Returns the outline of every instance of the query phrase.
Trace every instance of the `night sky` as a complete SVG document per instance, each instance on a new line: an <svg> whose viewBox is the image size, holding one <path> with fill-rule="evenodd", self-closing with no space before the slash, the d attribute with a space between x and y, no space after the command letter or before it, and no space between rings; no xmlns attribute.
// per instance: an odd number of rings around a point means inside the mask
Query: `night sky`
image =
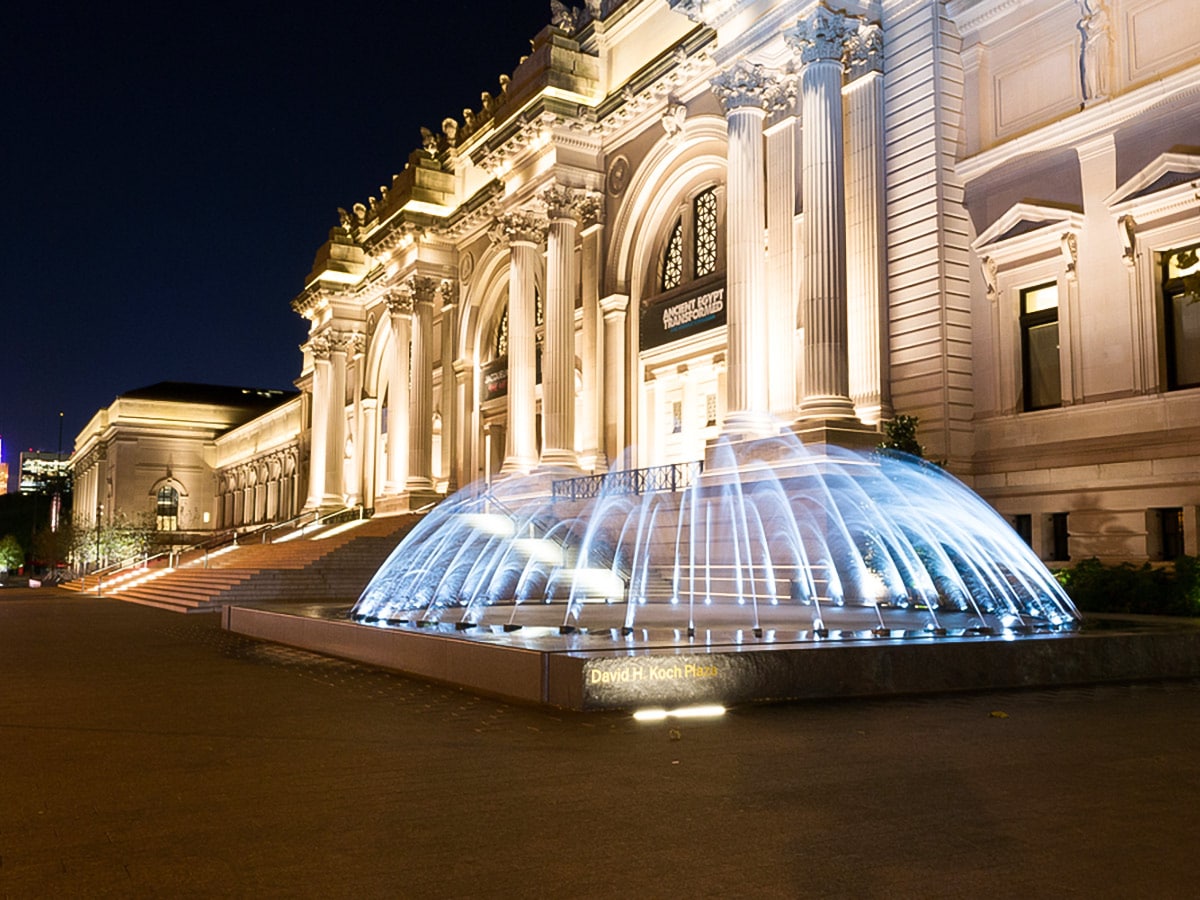
<svg viewBox="0 0 1200 900"><path fill-rule="evenodd" d="M497 75L511 72L550 15L548 0L461 0L276 4L287 12L263 12L257 5L183 2L167 4L21 3L10 8L0 29L0 61L5 109L0 127L3 267L0 344L0 438L13 474L23 449L57 450L61 409L65 453L93 413L124 391L166 380L288 389L299 373L306 322L289 308L338 214L388 184L420 142L420 125L439 131L442 118L479 106L480 91L498 92Z"/></svg>

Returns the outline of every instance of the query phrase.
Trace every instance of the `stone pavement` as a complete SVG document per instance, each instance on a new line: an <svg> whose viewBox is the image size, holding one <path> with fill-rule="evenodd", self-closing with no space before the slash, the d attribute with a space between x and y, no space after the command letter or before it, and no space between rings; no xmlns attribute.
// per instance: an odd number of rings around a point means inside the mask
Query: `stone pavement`
<svg viewBox="0 0 1200 900"><path fill-rule="evenodd" d="M222 632L213 616L193 617L52 590L0 589L0 897L985 897L1196 897L1195 829L1200 819L1200 682L1184 682L741 708L718 720L639 724L626 715L561 713L519 707Z"/></svg>

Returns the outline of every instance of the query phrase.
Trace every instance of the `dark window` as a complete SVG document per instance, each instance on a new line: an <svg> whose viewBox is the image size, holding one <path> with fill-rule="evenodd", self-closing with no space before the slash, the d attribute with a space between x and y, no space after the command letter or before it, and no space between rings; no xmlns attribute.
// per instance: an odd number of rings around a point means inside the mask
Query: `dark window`
<svg viewBox="0 0 1200 900"><path fill-rule="evenodd" d="M1153 523L1158 539L1150 555L1159 560L1172 561L1184 555L1184 540L1183 509L1178 508L1162 508L1153 510Z"/></svg>
<svg viewBox="0 0 1200 900"><path fill-rule="evenodd" d="M1163 295L1168 389L1173 390L1200 386L1200 244L1186 248L1170 251L1163 256Z"/></svg>
<svg viewBox="0 0 1200 900"><path fill-rule="evenodd" d="M167 484L158 490L156 500L156 515L157 529L163 531L172 531L177 530L178 524L179 496L178 491Z"/></svg>
<svg viewBox="0 0 1200 900"><path fill-rule="evenodd" d="M1014 528L1020 538L1028 545L1032 547L1032 515L1028 514L1019 514L1014 517Z"/></svg>
<svg viewBox="0 0 1200 900"><path fill-rule="evenodd" d="M1059 345L1058 300L1057 286L1051 283L1021 290L1020 324L1022 343L1022 366L1025 410L1036 410L1061 406L1061 383Z"/></svg>
<svg viewBox="0 0 1200 900"><path fill-rule="evenodd" d="M1069 549L1068 513L1053 513L1051 517L1051 539L1052 537L1050 560L1055 561L1066 561L1070 560Z"/></svg>

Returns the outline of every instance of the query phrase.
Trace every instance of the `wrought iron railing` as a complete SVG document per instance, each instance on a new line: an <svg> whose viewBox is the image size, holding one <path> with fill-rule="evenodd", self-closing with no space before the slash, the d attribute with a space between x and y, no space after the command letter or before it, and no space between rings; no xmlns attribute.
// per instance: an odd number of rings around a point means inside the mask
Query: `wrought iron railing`
<svg viewBox="0 0 1200 900"><path fill-rule="evenodd" d="M701 473L703 466L701 461L628 470L618 470L599 475L585 476L554 481L552 487L553 499L569 501L592 499L603 493L608 495L674 492L686 489Z"/></svg>

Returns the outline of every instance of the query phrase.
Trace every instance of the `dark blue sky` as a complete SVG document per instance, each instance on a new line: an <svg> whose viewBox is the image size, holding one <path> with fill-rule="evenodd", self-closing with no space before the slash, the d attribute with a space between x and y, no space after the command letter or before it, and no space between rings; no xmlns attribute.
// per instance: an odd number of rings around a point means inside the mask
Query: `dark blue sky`
<svg viewBox="0 0 1200 900"><path fill-rule="evenodd" d="M5 107L0 134L0 248L3 264L0 354L0 436L12 470L22 449L58 449L58 410L64 410L64 451L93 413L123 391L165 380L287 388L298 374L305 324L289 307L341 208L375 195L420 144L419 128L478 105L481 90L497 91L497 75L511 71L550 16L548 0L462 0L277 4L280 11L265 12L252 4L182 2L166 4L22 3L7 11L0 33L0 75Z"/></svg>

